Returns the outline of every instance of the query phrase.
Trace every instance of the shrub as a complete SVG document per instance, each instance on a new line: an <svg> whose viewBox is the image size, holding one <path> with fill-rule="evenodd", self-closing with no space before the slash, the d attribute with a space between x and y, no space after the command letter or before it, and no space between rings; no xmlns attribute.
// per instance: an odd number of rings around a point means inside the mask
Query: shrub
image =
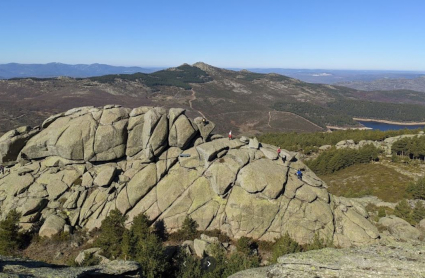
<svg viewBox="0 0 425 278"><path fill-rule="evenodd" d="M410 184L406 190L408 194L410 194L413 198L425 200L425 177L421 178L415 183Z"/></svg>
<svg viewBox="0 0 425 278"><path fill-rule="evenodd" d="M384 207L379 207L378 212L378 217L381 218L386 216L386 211Z"/></svg>
<svg viewBox="0 0 425 278"><path fill-rule="evenodd" d="M170 235L170 239L177 241L189 240L193 240L198 237L199 233L197 229L199 226L196 221L191 218L190 216L186 216L180 230Z"/></svg>
<svg viewBox="0 0 425 278"><path fill-rule="evenodd" d="M394 212L395 216L399 217L405 220L410 223L412 222L411 214L412 210L406 199L404 199L398 203L395 208Z"/></svg>
<svg viewBox="0 0 425 278"><path fill-rule="evenodd" d="M242 237L238 239L236 243L236 247L238 251L246 255L250 255L251 253L253 241L252 238L246 237Z"/></svg>
<svg viewBox="0 0 425 278"><path fill-rule="evenodd" d="M417 201L419 202L416 202L415 206L412 212L412 220L415 222L413 223L418 223L423 219L425 219L425 208L422 203L423 202Z"/></svg>
<svg viewBox="0 0 425 278"><path fill-rule="evenodd" d="M285 235L278 239L275 243L273 247L272 254L272 262L277 262L278 257L282 256L287 254L300 252L302 251L302 247L294 240L290 237L288 233L285 234Z"/></svg>
<svg viewBox="0 0 425 278"><path fill-rule="evenodd" d="M213 237L217 237L220 242L231 242L231 240L229 236L218 229L213 229L215 230L203 231L202 233L209 236Z"/></svg>
<svg viewBox="0 0 425 278"><path fill-rule="evenodd" d="M200 260L182 251L180 251L177 257L177 265L179 268L175 276L178 278L201 278L202 276L202 271L201 264Z"/></svg>
<svg viewBox="0 0 425 278"><path fill-rule="evenodd" d="M128 257L140 263L141 264L144 277L150 278L157 277L162 277L168 268L168 263L165 256L162 242L150 227L151 222L145 214L140 214L133 218L133 224L129 230L124 231L122 243L122 253L126 258Z"/></svg>
<svg viewBox="0 0 425 278"><path fill-rule="evenodd" d="M321 239L319 235L319 234L316 233L313 238L313 239L310 243L305 246L304 245L303 251L307 251L314 250L322 249L328 247L332 247L332 243L330 240L326 241L325 239Z"/></svg>
<svg viewBox="0 0 425 278"><path fill-rule="evenodd" d="M121 212L117 209L111 211L109 215L103 220L100 228L100 232L99 237L95 240L94 245L101 248L104 252L104 256L112 258L116 258L120 256L122 252L121 243L122 245L123 235L126 230L124 226L127 216L123 216Z"/></svg>
<svg viewBox="0 0 425 278"><path fill-rule="evenodd" d="M84 267L97 265L100 264L101 260L100 258L96 256L92 253L88 253L90 254L86 254L84 260L78 266Z"/></svg>
<svg viewBox="0 0 425 278"><path fill-rule="evenodd" d="M5 220L0 221L0 255L10 255L15 253L19 248L22 243L21 240L21 235L19 232L19 220L22 215L15 210L11 210L6 216Z"/></svg>

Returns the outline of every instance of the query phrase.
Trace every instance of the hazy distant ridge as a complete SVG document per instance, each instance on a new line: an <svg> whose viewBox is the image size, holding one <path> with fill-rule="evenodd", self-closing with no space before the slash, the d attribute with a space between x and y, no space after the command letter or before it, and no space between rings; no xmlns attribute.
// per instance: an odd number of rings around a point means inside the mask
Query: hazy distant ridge
<svg viewBox="0 0 425 278"><path fill-rule="evenodd" d="M355 81L340 83L338 85L360 90L369 91L386 90L384 91L399 90L409 90L421 92L425 92L425 75L418 78L412 79L380 79L368 82L360 81Z"/></svg>
<svg viewBox="0 0 425 278"><path fill-rule="evenodd" d="M110 74L131 74L139 72L145 73L149 73L162 69L160 68L153 68L131 67L114 66L103 64L80 64L72 65L59 63L37 64L26 64L10 63L8 64L0 64L0 79L16 78L23 77L37 77L41 78L62 76L75 77L85 77L98 76Z"/></svg>

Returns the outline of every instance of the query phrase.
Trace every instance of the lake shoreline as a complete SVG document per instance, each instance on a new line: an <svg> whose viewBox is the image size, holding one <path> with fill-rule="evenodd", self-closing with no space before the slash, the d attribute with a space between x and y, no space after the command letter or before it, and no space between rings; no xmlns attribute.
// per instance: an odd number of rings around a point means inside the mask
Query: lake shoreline
<svg viewBox="0 0 425 278"><path fill-rule="evenodd" d="M408 126L413 125L425 125L425 122L401 122L386 120L371 119L365 118L354 118L352 119L356 121L371 122L383 123L387 124L400 125Z"/></svg>

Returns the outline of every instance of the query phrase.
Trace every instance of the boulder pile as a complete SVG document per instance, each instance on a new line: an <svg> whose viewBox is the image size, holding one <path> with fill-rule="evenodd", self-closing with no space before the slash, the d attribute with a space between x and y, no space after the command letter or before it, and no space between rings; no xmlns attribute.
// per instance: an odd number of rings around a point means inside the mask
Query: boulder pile
<svg viewBox="0 0 425 278"><path fill-rule="evenodd" d="M328 193L326 184L321 180L300 161L298 154L283 150L278 156L277 147L260 143L255 139L244 138L231 140L212 134L215 124L202 118L188 119L183 109L166 109L158 107L142 107L130 109L114 105L99 108L91 107L76 108L53 116L44 121L39 129L21 128L6 134L0 138L0 158L3 164L10 165L5 174L0 176L0 196L1 218L10 210L16 209L23 215L19 222L24 230L39 227L40 236L50 236L56 233L84 227L90 230L98 227L111 210L117 209L128 216L128 225L132 224L133 217L144 212L154 221L163 221L169 231L179 230L187 214L198 223L200 230L219 229L234 238L246 236L264 240L272 240L286 233L302 244L310 242L316 234L341 246L361 245L375 241L379 235L377 230L367 219L368 215L363 206L352 200L333 196ZM301 180L295 175L298 169L303 169L303 176Z"/></svg>

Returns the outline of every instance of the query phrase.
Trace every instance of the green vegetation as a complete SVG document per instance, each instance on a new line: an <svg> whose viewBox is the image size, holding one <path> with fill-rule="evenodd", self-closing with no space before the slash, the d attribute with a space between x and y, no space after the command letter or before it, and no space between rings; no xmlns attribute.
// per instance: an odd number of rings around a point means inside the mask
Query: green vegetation
<svg viewBox="0 0 425 278"><path fill-rule="evenodd" d="M276 263L279 257L287 254L301 252L302 250L302 246L300 245L290 237L288 233L286 233L286 234L278 239L275 243L272 250L272 263Z"/></svg>
<svg viewBox="0 0 425 278"><path fill-rule="evenodd" d="M309 103L305 102L294 102L290 103L284 102L277 102L271 107L274 109L280 111L284 111L293 113L303 117L307 119L324 128L328 125L343 126L354 126L359 125L351 117L342 112L338 112L334 110L314 104Z"/></svg>
<svg viewBox="0 0 425 278"><path fill-rule="evenodd" d="M7 215L5 219L0 222L0 255L10 255L15 254L22 244L22 236L19 232L19 220L21 215L15 210L11 210Z"/></svg>
<svg viewBox="0 0 425 278"><path fill-rule="evenodd" d="M353 165L358 164L367 163L378 160L378 156L382 151L372 145L367 145L357 150L353 149L338 149L334 148L330 150L323 152L314 160L306 161L307 166L311 168L316 174L323 175L330 174Z"/></svg>
<svg viewBox="0 0 425 278"><path fill-rule="evenodd" d="M109 215L102 222L100 229L100 233L99 237L95 240L94 245L101 248L103 251L105 256L111 258L118 258L122 253L122 249L121 247L123 239L123 235L126 230L124 224L128 216L123 216L121 212L117 209L111 211Z"/></svg>
<svg viewBox="0 0 425 278"><path fill-rule="evenodd" d="M424 136L418 137L420 136L416 136L414 137L408 138L404 138L397 141L392 145L392 152L395 154L403 156L407 156L412 159L417 159L424 160L425 158L425 138Z"/></svg>
<svg viewBox="0 0 425 278"><path fill-rule="evenodd" d="M182 226L180 230L170 235L170 239L174 240L175 241L192 240L199 236L199 231L198 233L197 229L199 226L190 216L186 216L182 224Z"/></svg>
<svg viewBox="0 0 425 278"><path fill-rule="evenodd" d="M92 81L96 81L102 83L113 83L117 79L132 81L136 81L143 82L147 86L153 88L160 86L174 86L183 88L187 90L191 89L190 83L204 83L212 80L212 78L204 71L196 67L193 67L189 65L182 65L182 66L172 69L158 71L150 74L139 73L131 74L119 74L107 75L96 77L88 78Z"/></svg>
<svg viewBox="0 0 425 278"><path fill-rule="evenodd" d="M319 175L319 177L327 183L329 192L334 195L350 198L355 198L370 195L376 196L382 200L389 202L396 202L401 200L405 194L407 188L412 181L410 176L401 174L394 169L381 164L374 163L368 164L360 164L354 165L342 170L326 175Z"/></svg>
<svg viewBox="0 0 425 278"><path fill-rule="evenodd" d="M123 226L127 218L118 209L114 209L102 222L99 236L95 242L95 246L102 248L103 253L106 257L113 258L123 257L127 259L135 260L141 264L144 277L150 278L159 277L166 277L165 274L169 267L168 263L164 254L164 248L161 241L156 235L150 227L151 222L146 215L140 214L133 219L133 224L129 231Z"/></svg>
<svg viewBox="0 0 425 278"><path fill-rule="evenodd" d="M415 183L411 183L407 188L407 190L406 190L409 195L415 199L420 199L425 200L425 177L421 178Z"/></svg>
<svg viewBox="0 0 425 278"><path fill-rule="evenodd" d="M412 220L414 223L418 223L423 219L425 219L425 208L422 202L416 202L415 206L412 212Z"/></svg>
<svg viewBox="0 0 425 278"><path fill-rule="evenodd" d="M417 133L423 129L411 130L405 129L403 130L392 130L388 131L370 130L342 130L329 133L320 132L312 133L270 133L264 134L258 137L259 141L286 149L292 151L301 151L310 148L319 147L325 145L334 145L340 141L350 139L357 143L362 140L370 140L379 141L387 138L405 134L412 134Z"/></svg>
<svg viewBox="0 0 425 278"><path fill-rule="evenodd" d="M423 219L425 219L425 208L422 203L423 202L416 202L415 207L412 209L408 202L405 199L400 202L396 206L393 214L405 220L411 224L414 225L418 223Z"/></svg>
<svg viewBox="0 0 425 278"><path fill-rule="evenodd" d="M340 99L334 102L328 103L328 107L334 111L353 117L360 117L376 119L399 121L425 121L425 106L413 104L391 103L370 101L352 100L347 99L345 100Z"/></svg>

